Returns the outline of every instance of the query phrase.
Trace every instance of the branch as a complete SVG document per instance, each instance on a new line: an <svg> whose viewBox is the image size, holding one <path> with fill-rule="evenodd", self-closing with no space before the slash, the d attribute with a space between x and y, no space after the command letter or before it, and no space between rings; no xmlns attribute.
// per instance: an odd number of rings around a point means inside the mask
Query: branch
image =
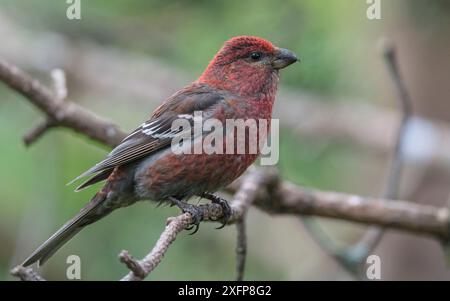
<svg viewBox="0 0 450 301"><path fill-rule="evenodd" d="M39 125L31 134L27 134L25 139L29 142L34 140L48 129L52 127L62 126L73 130L101 143L112 147L118 144L125 137L125 133L121 131L115 124L100 117L78 105L70 101L63 102L59 97L65 94L60 91L56 93L42 84L37 80L32 78L27 74L15 66L3 60L0 60L0 80L11 88L19 93L44 113L51 122L52 126Z"/></svg>
<svg viewBox="0 0 450 301"><path fill-rule="evenodd" d="M168 219L166 227L150 253L141 260L135 261L128 251L122 251L118 258L131 270L126 276L121 279L123 281L138 281L142 280L152 272L162 260L169 247L173 242L178 234L193 222L189 213L185 213ZM260 190L264 190L268 193L269 189L279 180L276 171L269 171L260 169L254 172L249 173L244 177L231 205L232 214L228 224L235 223L240 224L243 220L248 209L260 194ZM199 205L202 210L203 221L217 221L223 218L222 206L214 203ZM243 268L242 259L239 261L241 265L238 270L238 278L243 278Z"/></svg>
<svg viewBox="0 0 450 301"><path fill-rule="evenodd" d="M236 223L237 236L236 255L236 269L237 273L236 278L237 281L243 281L246 260L247 250L246 224L246 219L242 219Z"/></svg>
<svg viewBox="0 0 450 301"><path fill-rule="evenodd" d="M186 228L191 223L191 215L186 213L176 217L168 219L166 227L150 253L141 260L137 261L132 258L127 251L122 251L119 256L122 262L124 262L131 271L131 272L122 278L121 281L139 281L144 279L147 275L153 271L162 260L170 245L176 238L177 234Z"/></svg>
<svg viewBox="0 0 450 301"><path fill-rule="evenodd" d="M401 119L401 123L398 131L392 158L390 165L386 182L386 188L382 198L391 199L397 198L404 162L403 155L405 140L408 128L408 122L410 121L412 114L410 97L400 73L398 65L396 50L393 44L389 41L383 40L381 44L381 51L391 77L397 89L399 96L398 100L402 115ZM339 264L352 273L356 275L360 272L360 268L364 263L365 258L375 249L385 232L385 228L375 227L370 227L358 242L343 250L341 250L328 238L324 232L313 220L306 219L302 220L305 227L319 246L330 256L336 260Z"/></svg>
<svg viewBox="0 0 450 301"><path fill-rule="evenodd" d="M397 135L393 155L388 174L386 185L386 189L383 195L384 198L392 199L397 198L404 164L403 153L408 124L412 116L412 102L399 69L396 48L388 41L383 41L382 48L383 56L387 66L390 75L399 95L398 100L401 111L401 123ZM362 265L366 257L376 248L385 232L385 228L371 227L362 238L362 239L347 250L342 255L348 263L352 263L356 270L357 265Z"/></svg>
<svg viewBox="0 0 450 301"><path fill-rule="evenodd" d="M399 201L392 202L386 199L379 199L337 192L328 192L308 189L300 187L288 182L283 182L280 188L278 198L274 199L262 199L255 203L256 206L269 213L301 215L307 215L334 218L349 221L356 222L368 225L372 224L385 227L391 229L404 230L418 234L429 235L442 240L447 241L449 238L450 213L448 208L444 207L439 208L432 206L415 204L405 201Z"/></svg>
<svg viewBox="0 0 450 301"><path fill-rule="evenodd" d="M38 123L26 133L23 137L23 141L27 147L28 146L29 146L35 142L47 132L47 131L56 126L56 124L53 119L47 118L45 120L41 121Z"/></svg>
<svg viewBox="0 0 450 301"><path fill-rule="evenodd" d="M23 140L26 146L29 146L35 142L41 137L50 129L58 125L54 118L48 115L45 120L40 122L33 127L29 132L24 135ZM68 94L67 90L66 81L66 77L64 71L59 69L54 69L51 73L53 84L53 91L55 99L55 102L60 102L64 101Z"/></svg>

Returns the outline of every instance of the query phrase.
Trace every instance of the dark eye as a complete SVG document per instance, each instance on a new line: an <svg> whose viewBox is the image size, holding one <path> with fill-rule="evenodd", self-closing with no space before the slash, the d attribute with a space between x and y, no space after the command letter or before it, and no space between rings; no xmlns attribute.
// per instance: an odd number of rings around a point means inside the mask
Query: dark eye
<svg viewBox="0 0 450 301"><path fill-rule="evenodd" d="M262 55L260 52L253 52L250 54L250 58L254 61L257 61L261 59Z"/></svg>

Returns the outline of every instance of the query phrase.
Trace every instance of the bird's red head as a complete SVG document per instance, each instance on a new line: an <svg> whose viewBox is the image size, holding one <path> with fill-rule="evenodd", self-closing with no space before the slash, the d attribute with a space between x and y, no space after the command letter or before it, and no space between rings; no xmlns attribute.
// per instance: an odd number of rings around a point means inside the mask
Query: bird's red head
<svg viewBox="0 0 450 301"><path fill-rule="evenodd" d="M278 80L278 70L283 68L297 61L297 58L294 53L288 50L276 47L270 42L261 38L250 36L238 36L227 41L215 56L197 82L206 83L217 88L227 90L242 95L254 95L270 93L274 93L276 89Z"/></svg>

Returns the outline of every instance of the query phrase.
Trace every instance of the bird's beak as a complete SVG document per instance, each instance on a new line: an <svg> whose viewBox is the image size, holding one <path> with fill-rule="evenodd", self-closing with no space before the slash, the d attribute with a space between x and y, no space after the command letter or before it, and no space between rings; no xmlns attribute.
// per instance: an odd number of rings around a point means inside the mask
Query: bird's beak
<svg viewBox="0 0 450 301"><path fill-rule="evenodd" d="M272 67L275 69L281 69L286 67L298 61L298 59L296 55L291 51L290 50L281 48L277 48L275 56L272 62Z"/></svg>

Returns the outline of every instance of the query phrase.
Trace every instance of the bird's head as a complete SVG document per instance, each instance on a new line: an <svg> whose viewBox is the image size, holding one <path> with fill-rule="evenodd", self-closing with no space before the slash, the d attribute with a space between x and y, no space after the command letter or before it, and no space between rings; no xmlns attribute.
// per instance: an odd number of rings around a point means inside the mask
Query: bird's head
<svg viewBox="0 0 450 301"><path fill-rule="evenodd" d="M298 60L295 54L289 50L277 47L268 41L261 38L250 36L238 36L227 41L215 56L199 79L199 82L204 82L218 88L241 94L251 94L264 93L271 89L276 89L278 78L278 70L287 67Z"/></svg>

